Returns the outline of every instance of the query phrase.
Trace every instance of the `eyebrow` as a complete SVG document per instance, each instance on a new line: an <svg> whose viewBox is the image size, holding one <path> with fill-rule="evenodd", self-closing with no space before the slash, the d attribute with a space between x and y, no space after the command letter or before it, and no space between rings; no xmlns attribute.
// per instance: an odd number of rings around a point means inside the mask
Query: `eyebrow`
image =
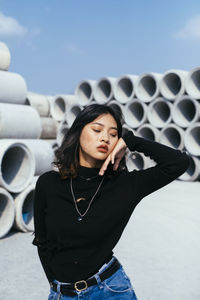
<svg viewBox="0 0 200 300"><path fill-rule="evenodd" d="M95 122L91 124L96 124L101 126L105 126L101 123ZM110 127L110 129L113 129L118 130L116 127Z"/></svg>

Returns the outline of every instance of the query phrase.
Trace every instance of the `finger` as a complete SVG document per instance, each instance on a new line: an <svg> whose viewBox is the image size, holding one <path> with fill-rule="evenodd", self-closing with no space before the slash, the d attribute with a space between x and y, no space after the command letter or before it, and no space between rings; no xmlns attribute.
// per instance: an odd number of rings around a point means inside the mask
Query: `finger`
<svg viewBox="0 0 200 300"><path fill-rule="evenodd" d="M120 161L121 161L121 158L117 158L119 159L116 159L113 169L116 170L118 169Z"/></svg>
<svg viewBox="0 0 200 300"><path fill-rule="evenodd" d="M111 158L110 159L110 154L104 162L99 172L99 175L103 175L106 170Z"/></svg>

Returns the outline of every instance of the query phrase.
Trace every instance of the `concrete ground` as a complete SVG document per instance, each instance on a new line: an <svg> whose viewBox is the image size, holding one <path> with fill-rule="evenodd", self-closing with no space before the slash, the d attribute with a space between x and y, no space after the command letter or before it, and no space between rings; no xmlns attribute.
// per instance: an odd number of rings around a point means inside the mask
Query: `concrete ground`
<svg viewBox="0 0 200 300"><path fill-rule="evenodd" d="M114 250L115 255L119 259L131 280L139 300L200 300L200 182L184 182L176 180L170 184L146 197L141 201L135 210L118 244ZM0 300L44 300L48 298L49 286L39 261L37 254L37 248L31 244L33 237L30 233L12 232L0 241Z"/></svg>

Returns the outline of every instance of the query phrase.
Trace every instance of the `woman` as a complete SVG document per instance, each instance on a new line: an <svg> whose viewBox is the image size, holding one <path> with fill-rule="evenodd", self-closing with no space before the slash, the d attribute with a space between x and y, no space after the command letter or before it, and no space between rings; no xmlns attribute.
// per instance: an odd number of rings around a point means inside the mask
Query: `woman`
<svg viewBox="0 0 200 300"><path fill-rule="evenodd" d="M122 136L121 116L107 105L93 104L85 107L78 115L64 138L60 147L56 152L56 159L54 163L60 172L52 170L41 175L37 182L35 191L34 212L35 236L33 244L37 246L40 259L50 285L49 299L88 299L92 300L103 299L137 299L132 285L120 262L113 254L113 250L120 238L124 229L136 206L142 198L168 184L185 172L189 165L189 156L185 153L166 146L134 135L130 130ZM125 158L127 147L131 151L141 152L155 160L158 165L144 170L134 170L129 172L126 167Z"/></svg>

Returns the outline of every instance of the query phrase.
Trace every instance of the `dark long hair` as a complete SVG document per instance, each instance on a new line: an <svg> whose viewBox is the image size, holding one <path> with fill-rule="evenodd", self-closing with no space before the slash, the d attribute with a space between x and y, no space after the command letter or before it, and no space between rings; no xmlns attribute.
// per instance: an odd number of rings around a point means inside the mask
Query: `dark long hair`
<svg viewBox="0 0 200 300"><path fill-rule="evenodd" d="M123 118L122 114L105 104L98 104L94 104L88 105L81 111L79 113L74 121L72 125L64 137L60 146L55 152L56 160L52 162L58 169L60 174L63 179L70 177L75 178L78 173L78 169L80 165L79 160L79 153L80 137L83 127L94 120L99 116L103 114L111 114L115 120L117 124L118 134L119 139L122 135L122 126L121 121ZM127 169L125 161L125 157L123 157L119 165L117 172ZM110 163L105 174L111 176L117 173L113 170L113 168Z"/></svg>

